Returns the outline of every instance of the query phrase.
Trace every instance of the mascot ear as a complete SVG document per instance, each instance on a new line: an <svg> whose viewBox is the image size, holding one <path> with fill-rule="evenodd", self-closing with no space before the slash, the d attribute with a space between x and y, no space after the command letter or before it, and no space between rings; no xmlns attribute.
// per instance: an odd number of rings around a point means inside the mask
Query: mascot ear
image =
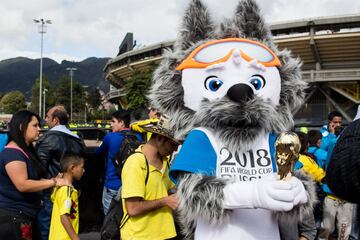
<svg viewBox="0 0 360 240"><path fill-rule="evenodd" d="M219 33L218 34L220 38L232 37L236 37L254 39L264 41L271 42L271 32L269 28L265 23L261 15L260 10L258 6L254 0L244 0L240 1L236 9L235 16L232 20L228 20L221 24Z"/></svg>
<svg viewBox="0 0 360 240"><path fill-rule="evenodd" d="M192 0L184 15L183 22L179 34L177 42L175 44L175 48L183 51L188 49L192 44L208 38L212 37L214 32L214 26L212 21L208 10L203 4L200 0Z"/></svg>

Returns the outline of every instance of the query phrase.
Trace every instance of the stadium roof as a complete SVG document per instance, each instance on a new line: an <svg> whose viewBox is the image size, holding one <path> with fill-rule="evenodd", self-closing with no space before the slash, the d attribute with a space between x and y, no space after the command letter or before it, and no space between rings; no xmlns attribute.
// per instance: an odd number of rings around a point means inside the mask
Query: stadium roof
<svg viewBox="0 0 360 240"><path fill-rule="evenodd" d="M324 17L277 23L270 25L275 41L279 49L290 49L294 55L299 57L303 62L303 70L321 70L344 69L360 69L360 15L347 15L345 16ZM109 82L116 87L121 87L125 79L129 77L132 71L137 70L145 69L152 63L158 63L162 58L162 53L164 49L172 47L174 41L166 41L126 52L110 60L105 67L106 77Z"/></svg>

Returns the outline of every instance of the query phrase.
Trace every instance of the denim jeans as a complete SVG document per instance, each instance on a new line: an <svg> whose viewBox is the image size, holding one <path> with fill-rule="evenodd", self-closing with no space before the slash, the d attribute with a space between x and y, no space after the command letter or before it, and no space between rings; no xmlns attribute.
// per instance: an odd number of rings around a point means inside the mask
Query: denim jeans
<svg viewBox="0 0 360 240"><path fill-rule="evenodd" d="M360 210L359 205L354 205L353 212L353 219L351 231L349 239L352 240L359 240L359 234Z"/></svg>
<svg viewBox="0 0 360 240"><path fill-rule="evenodd" d="M21 211L11 211L0 209L0 239L8 240L35 240L37 239L34 233L34 218L29 217L24 215Z"/></svg>
<svg viewBox="0 0 360 240"><path fill-rule="evenodd" d="M102 203L103 207L104 215L106 215L108 211L112 198L116 196L118 192L118 190L115 190L107 188L104 186L103 190L103 194Z"/></svg>
<svg viewBox="0 0 360 240"><path fill-rule="evenodd" d="M43 199L43 205L39 212L37 216L38 224L42 240L48 240L50 226L52 209L53 204L52 203L50 198L51 192L44 192Z"/></svg>

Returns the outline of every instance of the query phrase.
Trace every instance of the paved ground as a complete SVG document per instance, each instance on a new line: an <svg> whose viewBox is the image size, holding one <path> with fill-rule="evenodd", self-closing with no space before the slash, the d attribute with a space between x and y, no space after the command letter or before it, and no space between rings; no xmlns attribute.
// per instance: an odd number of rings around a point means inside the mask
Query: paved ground
<svg viewBox="0 0 360 240"><path fill-rule="evenodd" d="M81 240L100 240L100 233L98 232L91 232L87 233L83 233L79 234L79 236Z"/></svg>

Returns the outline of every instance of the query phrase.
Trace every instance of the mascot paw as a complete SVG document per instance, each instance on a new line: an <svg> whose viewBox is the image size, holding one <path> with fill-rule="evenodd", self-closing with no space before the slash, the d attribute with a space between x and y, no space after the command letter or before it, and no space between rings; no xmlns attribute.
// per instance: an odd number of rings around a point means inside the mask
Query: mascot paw
<svg viewBox="0 0 360 240"><path fill-rule="evenodd" d="M294 207L295 197L294 193L293 188L290 182L278 180L276 176L272 175L267 178L260 181L254 182L254 207L267 209L275 211L290 211Z"/></svg>

